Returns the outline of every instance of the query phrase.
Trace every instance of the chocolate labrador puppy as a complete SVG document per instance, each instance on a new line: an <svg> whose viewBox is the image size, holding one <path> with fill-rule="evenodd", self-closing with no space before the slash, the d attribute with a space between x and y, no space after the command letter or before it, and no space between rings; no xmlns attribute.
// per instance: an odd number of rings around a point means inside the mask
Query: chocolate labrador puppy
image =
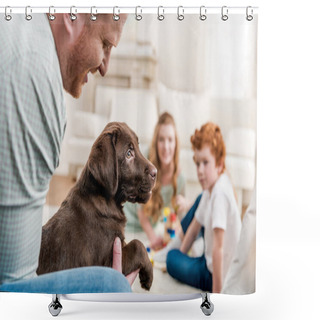
<svg viewBox="0 0 320 320"><path fill-rule="evenodd" d="M138 239L126 244L124 240L124 233L126 218L122 209L125 201L145 203L149 200L155 183L157 170L148 160L144 158L139 149L137 135L124 123L113 122L108 124L93 145L89 158L79 179L68 195L57 212L42 229L42 237L41 248L37 273L42 274L65 269L87 266L102 266L111 267L113 258L113 246L115 238L120 237L122 244L122 266L123 274L127 275L135 270L140 269L139 275L141 285L144 289L149 290L153 280L153 269L144 245Z"/></svg>

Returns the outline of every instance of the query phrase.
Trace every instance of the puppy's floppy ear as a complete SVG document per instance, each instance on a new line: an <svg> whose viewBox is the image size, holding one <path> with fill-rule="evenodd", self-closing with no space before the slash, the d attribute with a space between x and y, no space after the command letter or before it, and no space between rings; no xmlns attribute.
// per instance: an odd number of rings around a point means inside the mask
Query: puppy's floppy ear
<svg viewBox="0 0 320 320"><path fill-rule="evenodd" d="M97 139L92 147L87 166L90 172L99 185L105 189L107 194L111 196L115 196L118 186L118 164L116 150L116 145L119 132L118 128L105 129L101 135Z"/></svg>

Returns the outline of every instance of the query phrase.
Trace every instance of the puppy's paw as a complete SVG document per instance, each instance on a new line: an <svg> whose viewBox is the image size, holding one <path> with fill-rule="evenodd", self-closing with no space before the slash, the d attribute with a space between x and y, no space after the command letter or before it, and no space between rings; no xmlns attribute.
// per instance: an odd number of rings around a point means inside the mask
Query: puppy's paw
<svg viewBox="0 0 320 320"><path fill-rule="evenodd" d="M149 291L151 287L153 280L153 272L146 272L146 270L145 269L141 269L139 274L140 282L142 288Z"/></svg>
<svg viewBox="0 0 320 320"><path fill-rule="evenodd" d="M151 287L153 280L153 268L152 264L149 259L148 257L145 261L144 265L140 270L139 275L141 287L149 291Z"/></svg>

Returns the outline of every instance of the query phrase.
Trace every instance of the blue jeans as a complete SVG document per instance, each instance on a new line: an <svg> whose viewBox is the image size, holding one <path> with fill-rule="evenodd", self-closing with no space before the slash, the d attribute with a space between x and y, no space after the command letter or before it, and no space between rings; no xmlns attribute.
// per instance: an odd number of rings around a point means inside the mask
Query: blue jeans
<svg viewBox="0 0 320 320"><path fill-rule="evenodd" d="M9 292L41 293L52 294L92 293L104 293L127 292L131 292L131 288L125 276L119 272L111 268L103 267L84 267L80 268L70 269L41 275L34 278L8 283L4 283L0 285L0 291Z"/></svg>
<svg viewBox="0 0 320 320"><path fill-rule="evenodd" d="M212 292L212 274L208 269L206 265L206 260L204 256L194 258L182 253L179 249L175 249L168 252L166 264L167 264L167 270L170 275L181 282L185 283L189 285L200 289L206 291ZM185 234L188 228L194 217L197 208L201 199L202 195L201 193L196 200L191 208L181 222L181 224L184 234ZM204 232L204 228L201 228L199 235L203 236Z"/></svg>
<svg viewBox="0 0 320 320"><path fill-rule="evenodd" d="M212 276L211 272L207 269L206 262L204 255L194 258L182 253L179 249L174 249L168 252L167 259L167 272L174 278L181 282L197 288L203 291L207 291L212 292Z"/></svg>
<svg viewBox="0 0 320 320"><path fill-rule="evenodd" d="M183 230L184 234L186 234L186 232L194 217L194 216L199 204L202 197L202 194L200 194L196 199L193 205L189 210L181 222L181 226ZM204 229L203 226L199 234L202 236L204 235Z"/></svg>

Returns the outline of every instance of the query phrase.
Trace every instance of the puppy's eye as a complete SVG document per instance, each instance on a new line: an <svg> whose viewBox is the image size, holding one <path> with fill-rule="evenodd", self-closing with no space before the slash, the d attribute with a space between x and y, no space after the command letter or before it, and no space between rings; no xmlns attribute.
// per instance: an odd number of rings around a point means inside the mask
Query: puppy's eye
<svg viewBox="0 0 320 320"><path fill-rule="evenodd" d="M129 149L126 154L126 158L129 159L133 157L134 155L134 151L130 149Z"/></svg>

